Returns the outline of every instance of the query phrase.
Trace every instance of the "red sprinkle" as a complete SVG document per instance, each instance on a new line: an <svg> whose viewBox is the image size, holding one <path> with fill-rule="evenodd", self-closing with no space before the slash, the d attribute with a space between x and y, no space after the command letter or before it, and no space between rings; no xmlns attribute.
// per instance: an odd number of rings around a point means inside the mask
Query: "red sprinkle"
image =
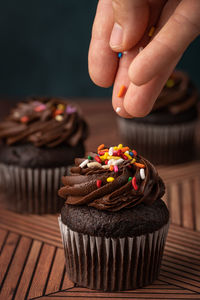
<svg viewBox="0 0 200 300"><path fill-rule="evenodd" d="M124 160L128 160L128 157L122 153L121 156Z"/></svg>
<svg viewBox="0 0 200 300"><path fill-rule="evenodd" d="M102 156L106 153L102 151L101 151L97 153L101 156Z"/></svg>
<svg viewBox="0 0 200 300"><path fill-rule="evenodd" d="M96 155L95 157L94 157L97 162L101 163L101 161L100 157Z"/></svg>
<svg viewBox="0 0 200 300"><path fill-rule="evenodd" d="M132 151L135 157L136 155L137 157L137 153L136 150L133 149Z"/></svg>
<svg viewBox="0 0 200 300"><path fill-rule="evenodd" d="M22 116L24 117L21 117L20 121L23 123L27 123L29 120L30 119L26 116Z"/></svg>
<svg viewBox="0 0 200 300"><path fill-rule="evenodd" d="M113 156L118 156L118 151L113 151Z"/></svg>
<svg viewBox="0 0 200 300"><path fill-rule="evenodd" d="M117 156L121 156L122 151L119 149L117 152Z"/></svg>
<svg viewBox="0 0 200 300"><path fill-rule="evenodd" d="M63 110L58 109L54 112L54 116L55 116L59 115L63 113Z"/></svg>
<svg viewBox="0 0 200 300"><path fill-rule="evenodd" d="M133 177L132 181L132 185L135 190L138 190L138 186L136 182L136 177Z"/></svg>
<svg viewBox="0 0 200 300"><path fill-rule="evenodd" d="M97 187L100 188L102 184L102 180L97 180L96 183Z"/></svg>
<svg viewBox="0 0 200 300"><path fill-rule="evenodd" d="M108 163L108 159L106 159L104 163L107 165Z"/></svg>

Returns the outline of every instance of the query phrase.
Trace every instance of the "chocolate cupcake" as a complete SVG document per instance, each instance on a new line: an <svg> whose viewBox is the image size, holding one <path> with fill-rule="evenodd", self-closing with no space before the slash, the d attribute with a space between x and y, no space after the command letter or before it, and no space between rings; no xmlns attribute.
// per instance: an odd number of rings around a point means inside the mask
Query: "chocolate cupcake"
<svg viewBox="0 0 200 300"><path fill-rule="evenodd" d="M98 150L98 154L91 152L87 158L75 160L75 166L71 168L71 175L62 177L63 186L58 192L66 201L60 213L59 222L66 259L66 269L71 280L81 286L106 291L115 291L138 288L150 284L158 278L169 222L169 213L165 204L161 199L165 191L164 184L153 165L146 159L138 155L135 150L120 146Z"/></svg>
<svg viewBox="0 0 200 300"><path fill-rule="evenodd" d="M169 79L158 98L151 112L148 116L140 118L128 119L118 118L118 123L122 139L129 144L137 149L144 156L155 164L173 164L180 163L195 159L196 154L195 140L196 128L198 117L197 103L198 99L198 94L197 90L186 74L180 71L175 71Z"/></svg>
<svg viewBox="0 0 200 300"><path fill-rule="evenodd" d="M84 155L84 141L87 136L87 126L78 109L74 104L70 104L66 100L54 98L47 98L32 97L23 102L17 104L6 119L0 123L0 158L1 188L4 188L7 198L6 204L9 208L18 212L40 213L53 213L57 212L60 206L57 195L57 190L60 185L60 179L68 166L72 165L73 161L76 156Z"/></svg>

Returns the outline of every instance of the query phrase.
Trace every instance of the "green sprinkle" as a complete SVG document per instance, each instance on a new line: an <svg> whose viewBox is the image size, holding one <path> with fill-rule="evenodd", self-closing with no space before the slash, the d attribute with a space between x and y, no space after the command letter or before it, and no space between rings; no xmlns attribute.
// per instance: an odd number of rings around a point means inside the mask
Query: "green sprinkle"
<svg viewBox="0 0 200 300"><path fill-rule="evenodd" d="M132 180L132 177L129 177L128 180L128 182Z"/></svg>
<svg viewBox="0 0 200 300"><path fill-rule="evenodd" d="M88 156L88 159L90 160L94 159L90 156Z"/></svg>

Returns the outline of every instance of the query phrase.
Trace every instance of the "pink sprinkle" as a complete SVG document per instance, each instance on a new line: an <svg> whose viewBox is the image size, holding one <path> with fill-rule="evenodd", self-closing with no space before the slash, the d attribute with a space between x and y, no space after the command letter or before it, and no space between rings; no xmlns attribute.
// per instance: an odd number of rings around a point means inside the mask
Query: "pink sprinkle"
<svg viewBox="0 0 200 300"><path fill-rule="evenodd" d="M114 172L118 172L118 166L116 165L114 165Z"/></svg>
<svg viewBox="0 0 200 300"><path fill-rule="evenodd" d="M34 110L34 111L39 112L40 112L46 109L46 105L42 104L40 104L40 105L35 107Z"/></svg>
<svg viewBox="0 0 200 300"><path fill-rule="evenodd" d="M68 105L66 109L66 112L69 114L71 114L77 111L77 109L76 108L69 105Z"/></svg>

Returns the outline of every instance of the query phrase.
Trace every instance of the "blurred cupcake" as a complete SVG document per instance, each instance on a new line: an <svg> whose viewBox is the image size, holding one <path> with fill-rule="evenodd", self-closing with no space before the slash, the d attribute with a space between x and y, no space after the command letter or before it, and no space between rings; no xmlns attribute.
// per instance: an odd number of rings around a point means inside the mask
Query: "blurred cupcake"
<svg viewBox="0 0 200 300"><path fill-rule="evenodd" d="M121 135L124 141L137 149L144 156L155 164L174 164L188 161L195 158L195 134L198 117L197 103L198 99L198 94L196 89L186 74L180 71L175 71L169 79L166 84L154 105L152 112L148 116L140 118L128 119L118 118L118 123Z"/></svg>
<svg viewBox="0 0 200 300"><path fill-rule="evenodd" d="M84 155L84 145L83 143L87 136L87 126L77 107L62 99L52 98L43 98L33 97L24 102L18 103L6 119L0 123L0 171L2 184L7 197L6 205L11 209L19 212L40 213L54 213L58 211L60 205L57 199L57 190L60 185L60 178L64 173L66 167L72 165L74 158L78 155Z"/></svg>
<svg viewBox="0 0 200 300"><path fill-rule="evenodd" d="M66 200L65 204L61 211L59 222L66 259L66 266L69 278L80 286L107 291L115 291L138 288L150 284L158 278L169 222L169 213L165 204L161 199L165 191L164 184L152 164L144 158L138 155L135 151L121 145L104 149L102 144L96 153L91 152L87 158L75 160L75 165L71 170L71 175L62 177L63 185L58 194Z"/></svg>

